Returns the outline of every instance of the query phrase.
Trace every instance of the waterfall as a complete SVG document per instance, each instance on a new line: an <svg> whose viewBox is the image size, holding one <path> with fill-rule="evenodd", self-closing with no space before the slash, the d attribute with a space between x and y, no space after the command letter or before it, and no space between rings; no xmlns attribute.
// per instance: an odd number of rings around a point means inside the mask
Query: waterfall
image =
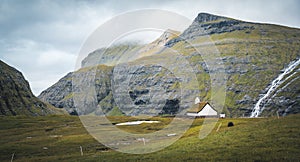
<svg viewBox="0 0 300 162"><path fill-rule="evenodd" d="M251 117L258 117L262 111L263 110L263 106L261 107L262 102L268 98L279 86L295 74L296 73L289 75L300 63L300 59L296 60L298 61L293 61L289 64L287 68L283 69L284 72L279 75L278 77L273 80L270 87L266 93L261 97L255 105L255 106L250 116ZM289 76L285 78L288 74ZM283 79L284 78L286 79Z"/></svg>

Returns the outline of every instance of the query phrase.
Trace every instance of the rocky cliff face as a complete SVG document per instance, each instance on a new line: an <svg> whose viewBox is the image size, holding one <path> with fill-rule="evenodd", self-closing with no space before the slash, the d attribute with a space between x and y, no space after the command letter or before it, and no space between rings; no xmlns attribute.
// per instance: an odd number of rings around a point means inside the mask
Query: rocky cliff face
<svg viewBox="0 0 300 162"><path fill-rule="evenodd" d="M53 106L45 104L32 94L30 87L28 83L25 79L21 72L10 66L0 60L0 115L28 115L33 116L63 113L59 111L54 109Z"/></svg>
<svg viewBox="0 0 300 162"><path fill-rule="evenodd" d="M82 63L83 67L87 66L95 66L99 64L112 65L111 70L107 71L107 66L99 66L94 79L90 77L90 82L81 81L82 84L94 85L97 100L95 104L104 111L88 110L82 113L94 113L99 114L116 112L120 114L120 109L126 114L133 115L157 113L164 114L172 114L178 111L189 107L188 103L183 102L183 98L192 98L199 94L202 101L210 101L211 89L210 75L219 73L220 69L207 66L223 64L227 75L225 107L222 111L233 117L244 116L249 116L255 104L268 87L274 78L280 74L282 69L290 62L300 57L299 53L300 37L300 30L276 25L251 23L205 13L200 13L189 27L179 35L169 35L165 33L156 41L148 45L129 47L127 45L108 48L108 54L92 53ZM297 87L300 79L294 78L287 86L281 87L280 91L271 100L267 102L265 110L262 115L269 116L273 115L279 110L281 115L299 112L299 97ZM74 108L74 104L72 100L72 92L69 87L71 82L63 79L45 91L39 97L59 107ZM188 65L191 66L198 81L198 88L192 86L182 89L182 83L192 84L191 78L179 77L176 73L183 72L188 66L182 62L175 62L165 59L169 48L180 53L181 59L188 61ZM206 62L193 47L200 47L203 51L210 51L213 47L220 55L211 63ZM116 60L120 57L132 57L129 64L116 64ZM79 70L82 76L89 76L89 70ZM115 86L116 83L123 83L129 85L124 87ZM152 64L140 64L146 60ZM196 89L200 89L200 93L196 93ZM160 46L162 41L165 46ZM152 60L158 61L159 65ZM166 105L161 108L160 105Z"/></svg>
<svg viewBox="0 0 300 162"><path fill-rule="evenodd" d="M71 73L69 73L52 86L45 90L38 96L41 100L49 103L56 107L65 109L72 115L85 114L94 113L98 115L103 115L102 110L104 113L109 113L115 106L111 92L111 83L112 67L104 65L101 65L93 67L87 67ZM87 100L84 98L80 98L79 93L86 87L91 87L92 91L98 92L92 96L93 100L99 107L102 111L97 110L96 108L88 104L83 104L82 109L78 110L75 105L82 99ZM83 103L87 103L84 100Z"/></svg>
<svg viewBox="0 0 300 162"><path fill-rule="evenodd" d="M44 91L39 96L40 99L57 107L66 109L71 114L75 115L80 114L80 115L93 113L97 115L119 115L123 114L132 115L139 115L168 114L174 114L179 110L180 96L180 90L178 90L178 79L167 70L160 66L150 66L130 65L132 66L120 65L119 69L113 73L114 69L113 67L102 65L94 67L84 68L72 73L69 73L55 84ZM127 82L129 86L125 86ZM114 84L112 87L112 81Z"/></svg>
<svg viewBox="0 0 300 162"><path fill-rule="evenodd" d="M73 101L72 82L72 77L73 73L69 72L71 73L69 73L58 81L58 82L42 92L41 93L38 97L43 101L47 102L54 106L58 108L65 108L70 114L74 114L75 112L73 111L74 105Z"/></svg>
<svg viewBox="0 0 300 162"><path fill-rule="evenodd" d="M184 108L184 103L180 104L180 99L182 94L179 88L179 79L168 69L162 66L158 65L148 65L132 64L130 65L120 65L115 68L112 79L114 84L113 83L112 91L115 101L120 109L126 114L136 116L143 115L147 115L152 116L160 114L174 114L180 111L180 109Z"/></svg>

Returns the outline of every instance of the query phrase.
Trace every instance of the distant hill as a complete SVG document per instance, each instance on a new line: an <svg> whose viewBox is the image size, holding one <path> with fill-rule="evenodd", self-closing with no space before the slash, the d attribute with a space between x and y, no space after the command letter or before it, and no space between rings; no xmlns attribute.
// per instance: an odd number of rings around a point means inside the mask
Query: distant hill
<svg viewBox="0 0 300 162"><path fill-rule="evenodd" d="M130 96L131 100L121 101L126 110L132 109L131 115L135 115L146 110L145 109L152 107L154 112L158 112L154 108L160 103L165 103L166 106L161 110L162 114L172 114L181 109L186 109L188 105L182 102L181 97L189 98L192 103L192 98L195 98L195 89L201 89L198 94L203 101L210 101L211 93L211 85L210 74L219 73L217 68L212 70L204 60L192 46L196 46L209 51L211 47L211 41L220 54L219 58L215 58L215 65L223 63L227 77L225 106L222 111L231 117L250 116L251 113L256 103L268 90L273 80L293 61L300 59L300 30L296 28L292 28L278 25L247 22L230 18L204 13L200 13L189 27L181 33L175 32L170 30L165 33L157 40L147 45L132 45L124 44L101 49L91 53L82 62L82 67L90 67L97 66L98 72L103 68L103 74L101 79L110 80L117 77L119 82L128 81L129 90L125 92L121 89L113 96L111 92L112 88L110 84L105 84L106 93L102 93L103 84L98 84L99 82L90 83L98 87L96 91L98 107L106 107L105 110L114 111L117 109L115 102L123 98L118 98L118 94L125 93ZM297 66L291 76L286 76L287 79L261 105L264 109L261 116L286 115L300 112L300 98L299 93L300 77L299 66ZM173 63L165 58L170 57L168 49L176 50L185 60L187 60L195 73L199 83L199 87L188 87L183 95L180 86L186 78L177 77L167 69L160 65L138 65L142 62L153 61L163 61L176 72L180 72L187 67L181 63ZM50 103L54 105L58 104L62 107L66 108L75 106L69 104L74 98L70 98L72 90L69 89L71 82L66 83L64 78L57 83L43 92L39 96L42 100ZM57 91L63 91L65 97L55 100L54 96ZM125 66L117 60L122 57L131 62ZM160 96L161 100L157 99L156 103L149 104L154 96ZM113 67L112 73L105 70L108 65ZM158 88L160 86L162 91L151 91L151 87ZM130 80L126 80L126 76L133 76ZM66 98L71 101L66 103ZM172 54L171 57L178 57ZM62 85L67 85L64 87L59 87ZM163 97L166 93L168 97ZM85 70L86 74L90 73ZM120 70L118 73L116 69Z"/></svg>
<svg viewBox="0 0 300 162"><path fill-rule="evenodd" d="M44 103L32 94L30 87L28 83L25 79L21 72L10 66L0 60L0 115L12 116L18 115L22 115L35 116L53 114L60 114L64 112L55 108L51 105Z"/></svg>

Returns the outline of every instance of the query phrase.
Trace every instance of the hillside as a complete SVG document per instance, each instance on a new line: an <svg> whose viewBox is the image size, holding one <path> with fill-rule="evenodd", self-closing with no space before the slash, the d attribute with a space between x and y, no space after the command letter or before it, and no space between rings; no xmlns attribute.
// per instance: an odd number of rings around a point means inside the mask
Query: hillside
<svg viewBox="0 0 300 162"><path fill-rule="evenodd" d="M10 116L21 115L35 116L53 114L63 113L63 111L54 108L52 105L46 104L41 101L36 97L32 93L28 81L26 81L22 73L0 60L0 115Z"/></svg>
<svg viewBox="0 0 300 162"><path fill-rule="evenodd" d="M0 118L0 133L2 136L0 140L0 161L10 161L12 157L14 162L47 161L51 162L58 161L152 161L299 161L300 157L299 151L300 149L299 137L300 133L299 125L300 116L298 114L280 118L257 118L251 119L247 118L225 119L219 120L209 136L201 140L198 138L203 119L196 119L190 129L177 141L172 145L157 152L139 155L120 153L99 143L90 135L86 131L82 125L78 117L72 116L24 117L6 117ZM119 126L119 129L126 131L145 132L155 131L160 129L170 122L173 118L155 118L163 123L153 125L145 124L138 126ZM115 123L129 121L128 117L117 117L109 119ZM234 127L227 127L227 122L234 122ZM80 145L84 151L82 156L80 152ZM218 132L216 127L221 124ZM151 144L149 140L146 145ZM143 143L135 139L136 142Z"/></svg>
<svg viewBox="0 0 300 162"><path fill-rule="evenodd" d="M106 110L120 109L128 115L137 115L141 113L159 114L173 114L189 107L195 97L199 95L202 101L211 101L212 88L211 75L216 75L222 71L217 65L223 65L226 76L226 96L224 110L215 105L219 112L223 112L232 117L249 116L258 100L267 92L273 80L292 62L300 58L300 30L292 28L270 24L262 24L243 21L205 13L200 13L189 27L180 34L172 31L165 31L173 34L169 39L165 39L165 33L157 40L147 45L117 45L91 53L82 63L83 67L101 64L110 66L114 66L111 74L102 77L117 84L123 82L128 84L129 89L122 87L117 90L115 86L107 85L111 92L100 93L101 89L96 90L98 108L103 106L100 99L109 98L110 104L105 104ZM297 66L292 77L285 80L261 106L263 110L261 115L265 116L282 115L298 113L300 105L299 86L299 66ZM65 103L61 97L55 101L47 96L54 96L53 88L57 91L64 91L65 96L72 96L68 88L59 88L54 85L42 93L39 98L54 105L59 102L63 108L74 107ZM201 53L209 53L205 51L219 54L207 63ZM163 46L159 43L157 50L140 50L144 49L152 49L152 45L158 42L164 42ZM194 73L197 80L197 84L192 76ZM152 109L160 105L167 105L159 108ZM91 81L94 85L98 87L96 81ZM104 65L99 70L106 69ZM122 96L128 96L131 98L122 98ZM177 54L171 53L177 50ZM189 66L193 70L187 70ZM186 77L181 73L186 73ZM217 83L223 84L218 80ZM122 104L117 103L122 101Z"/></svg>

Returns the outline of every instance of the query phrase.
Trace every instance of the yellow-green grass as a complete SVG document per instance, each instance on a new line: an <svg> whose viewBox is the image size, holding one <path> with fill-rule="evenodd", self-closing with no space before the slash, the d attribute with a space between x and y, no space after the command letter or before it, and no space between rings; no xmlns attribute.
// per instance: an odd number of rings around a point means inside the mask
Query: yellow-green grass
<svg viewBox="0 0 300 162"><path fill-rule="evenodd" d="M234 118L220 119L211 133L205 139L198 139L200 129L204 119L196 119L189 130L177 141L172 145L158 152L140 155L127 154L118 152L104 146L98 142L89 135L82 125L78 117L70 116L23 117L0 117L0 132L1 136L0 141L0 161L10 161L14 153L13 161L300 161L300 143L299 139L300 135L300 115L290 115L290 116L278 118L258 118L254 119L246 118ZM166 117L155 117L151 119L161 121L161 124L144 124L136 126L117 126L125 131L145 133L159 129L168 124L173 119ZM110 122L115 123L137 120L134 117L111 117ZM228 122L234 122L234 127L227 127ZM80 145L83 149L83 156L81 156ZM216 130L221 123L218 133Z"/></svg>

